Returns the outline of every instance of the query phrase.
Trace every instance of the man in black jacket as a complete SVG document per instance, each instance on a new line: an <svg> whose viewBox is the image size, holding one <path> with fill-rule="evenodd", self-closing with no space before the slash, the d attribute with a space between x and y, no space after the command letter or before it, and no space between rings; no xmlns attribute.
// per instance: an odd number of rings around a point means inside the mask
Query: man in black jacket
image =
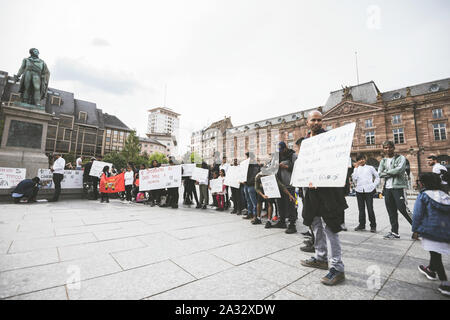
<svg viewBox="0 0 450 320"><path fill-rule="evenodd" d="M90 162L85 165L83 175L83 183L92 184L93 190L93 199L89 199L92 200L97 200L98 198L98 187L97 189L99 182L100 179L98 177L90 176L90 172L93 162L97 159L94 157L92 157Z"/></svg>
<svg viewBox="0 0 450 320"><path fill-rule="evenodd" d="M302 213L304 225L309 226L313 229L315 239L314 243L315 251L315 257L301 261L301 265L316 268L328 270L328 256L327 239L330 243L331 247L331 267L328 274L320 280L324 285L334 285L345 280L344 269L338 232L342 231L342 221L343 211L348 208L345 198L344 192L344 188L323 187L317 188L310 184L310 188L306 188L304 199L304 205ZM308 117L307 124L311 131L306 138L312 137L325 132L322 128L322 114L318 111L312 111Z"/></svg>
<svg viewBox="0 0 450 320"><path fill-rule="evenodd" d="M244 189L247 201L247 214L242 219L251 219L256 216L257 199L256 195L255 184L255 178L257 174L258 174L260 170L258 165L255 160L255 155L251 152L247 152L246 155L250 161L247 173L247 179L244 186Z"/></svg>
<svg viewBox="0 0 450 320"><path fill-rule="evenodd" d="M39 184L40 180L37 176L32 179L25 179L20 182L16 187L11 194L14 200L14 203L19 203L22 198L26 197L27 199L27 203L31 203L36 202L37 192L38 194L39 188Z"/></svg>

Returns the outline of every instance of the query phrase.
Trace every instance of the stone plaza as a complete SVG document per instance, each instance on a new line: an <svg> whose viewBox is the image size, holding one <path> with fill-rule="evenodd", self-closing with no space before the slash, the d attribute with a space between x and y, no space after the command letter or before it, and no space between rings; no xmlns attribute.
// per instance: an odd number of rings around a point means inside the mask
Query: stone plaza
<svg viewBox="0 0 450 320"><path fill-rule="evenodd" d="M368 300L403 299L411 300L448 299L436 291L440 281L428 281L416 268L421 264L428 265L429 254L422 249L420 242L411 240L410 226L400 214L399 219L401 240L383 240L382 236L391 230L383 199L374 199L374 206L378 227L378 233L352 231L358 223L356 197L347 197L346 224L349 231L340 233L346 279L344 283L331 287L323 286L319 280L328 272L301 266L299 261L313 255L299 250L304 238L300 233L308 229L298 221L298 234L287 234L281 229L265 229L264 224L255 226L228 211L220 212L211 209L201 210L180 205L179 209L152 207L140 204L123 203L119 200L113 200L108 204L85 200L63 200L56 203L16 204L2 204L0 214L0 299L56 299L60 300L93 299L142 299L195 300L199 299L238 300L264 300L279 299L286 300L333 299L337 300L360 299ZM450 271L450 258L443 255L445 270ZM413 207L413 199L408 206Z"/></svg>

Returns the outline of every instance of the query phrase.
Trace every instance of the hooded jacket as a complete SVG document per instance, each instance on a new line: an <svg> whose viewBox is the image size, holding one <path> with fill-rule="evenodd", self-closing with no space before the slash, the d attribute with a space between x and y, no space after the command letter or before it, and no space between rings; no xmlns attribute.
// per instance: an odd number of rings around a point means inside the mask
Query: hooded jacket
<svg viewBox="0 0 450 320"><path fill-rule="evenodd" d="M285 185L287 187L289 187L291 182L291 177L295 161L297 160L297 156L294 150L290 149L289 148L286 154L284 154L280 152L279 155L279 163L287 165L288 167L287 169L279 167L279 169L277 173L277 176L281 183Z"/></svg>
<svg viewBox="0 0 450 320"><path fill-rule="evenodd" d="M412 231L417 232L423 237L434 241L450 243L450 196L441 190L422 190L416 200L413 212Z"/></svg>

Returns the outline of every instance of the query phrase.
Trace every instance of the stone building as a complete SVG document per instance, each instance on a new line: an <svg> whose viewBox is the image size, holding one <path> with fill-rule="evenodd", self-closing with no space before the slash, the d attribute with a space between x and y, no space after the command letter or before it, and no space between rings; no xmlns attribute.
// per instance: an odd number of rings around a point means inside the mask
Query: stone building
<svg viewBox="0 0 450 320"><path fill-rule="evenodd" d="M141 154L147 153L149 155L155 152L158 152L166 155L167 157L171 154L167 151L167 147L162 143L155 139L142 137L139 137L139 143L141 150Z"/></svg>

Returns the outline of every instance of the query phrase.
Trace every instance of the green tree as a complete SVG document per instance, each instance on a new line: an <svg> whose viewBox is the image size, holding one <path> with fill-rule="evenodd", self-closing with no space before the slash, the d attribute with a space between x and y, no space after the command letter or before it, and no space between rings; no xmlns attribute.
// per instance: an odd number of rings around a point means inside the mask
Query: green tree
<svg viewBox="0 0 450 320"><path fill-rule="evenodd" d="M68 163L74 163L76 159L75 156L76 155L72 152L69 153L64 155L63 157L67 164Z"/></svg>
<svg viewBox="0 0 450 320"><path fill-rule="evenodd" d="M167 164L169 160L168 159L166 155L162 153L157 152L153 152L149 157L149 165L151 165L151 163L153 160L157 160L160 164L161 163Z"/></svg>
<svg viewBox="0 0 450 320"><path fill-rule="evenodd" d="M127 164L127 160L124 158L122 154L115 151L112 152L107 154L103 157L103 161L106 162L112 163L116 169L118 169L125 168Z"/></svg>
<svg viewBox="0 0 450 320"><path fill-rule="evenodd" d="M142 156L140 154L141 147L140 146L139 139L136 135L136 131L132 131L128 136L125 142L124 147L120 153L126 161L135 163L136 164L143 160Z"/></svg>

